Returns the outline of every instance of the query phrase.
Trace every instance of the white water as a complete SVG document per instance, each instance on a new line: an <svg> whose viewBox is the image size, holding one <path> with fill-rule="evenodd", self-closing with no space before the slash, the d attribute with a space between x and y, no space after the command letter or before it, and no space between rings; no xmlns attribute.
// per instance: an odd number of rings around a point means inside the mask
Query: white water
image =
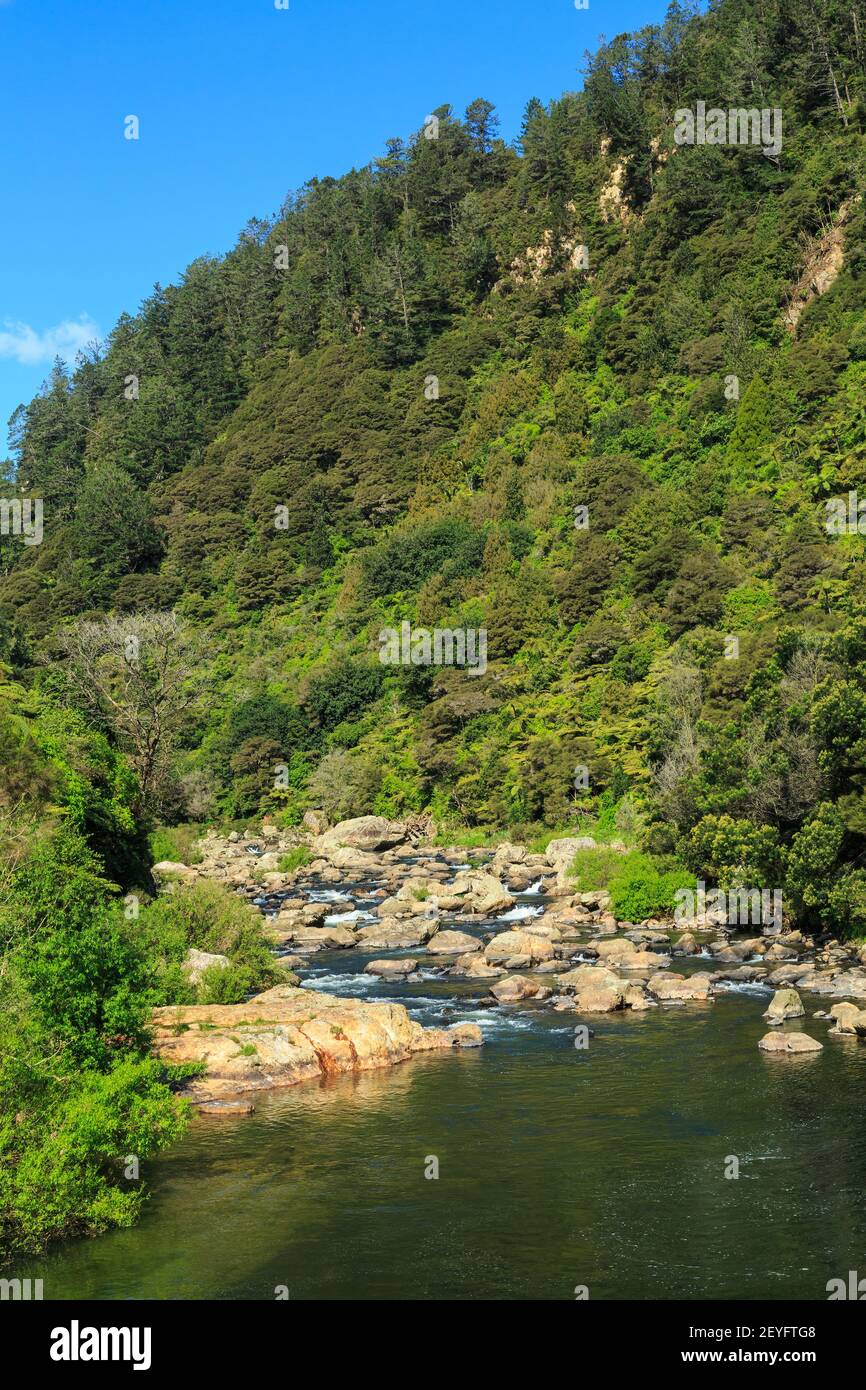
<svg viewBox="0 0 866 1390"><path fill-rule="evenodd" d="M538 906L519 906L512 909L497 919L504 922L524 920L528 918L534 918L543 914L544 908L540 905Z"/></svg>

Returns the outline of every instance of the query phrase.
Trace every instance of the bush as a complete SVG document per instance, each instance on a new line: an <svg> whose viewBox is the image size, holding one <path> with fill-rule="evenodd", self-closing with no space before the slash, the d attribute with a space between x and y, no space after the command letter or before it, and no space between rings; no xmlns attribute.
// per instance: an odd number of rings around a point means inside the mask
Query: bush
<svg viewBox="0 0 866 1390"><path fill-rule="evenodd" d="M248 967L231 964L227 967L216 964L204 969L199 980L197 990L197 1002L203 1004L231 1004L242 1003L250 994L255 992L259 982L254 971Z"/></svg>
<svg viewBox="0 0 866 1390"><path fill-rule="evenodd" d="M171 827L159 827L151 833L148 841L153 863L168 861L192 866L201 862L202 854L196 845L201 833L201 826L193 824Z"/></svg>
<svg viewBox="0 0 866 1390"><path fill-rule="evenodd" d="M370 758L336 749L324 758L310 779L309 792L313 804L321 807L332 823L371 812L382 782L382 773Z"/></svg>
<svg viewBox="0 0 866 1390"><path fill-rule="evenodd" d="M769 887L781 881L782 863L777 830L773 827L725 815L706 815L694 826L681 848L684 861L699 876L724 888L735 886L756 886Z"/></svg>
<svg viewBox="0 0 866 1390"><path fill-rule="evenodd" d="M594 849L580 850L574 858L570 872L577 879L580 891L607 889L611 896L611 909L618 919L638 922L650 917L671 914L675 908L677 889L693 885L693 877L684 869L678 867L667 869L659 865L648 855L635 851L623 854L603 845Z"/></svg>
<svg viewBox="0 0 866 1390"><path fill-rule="evenodd" d="M256 911L230 890L215 882L178 885L172 893L162 896L142 911L138 925L150 955L157 961L158 989L161 1003L182 1003L188 1000L189 986L179 968L189 948L227 956L233 969L225 983L217 984L203 976L204 990L219 993L221 997L205 999L201 1002L237 1002L253 990L264 988L277 980L278 972L265 932L264 921ZM221 991L227 991L236 997L225 998ZM197 998L203 993L200 983Z"/></svg>

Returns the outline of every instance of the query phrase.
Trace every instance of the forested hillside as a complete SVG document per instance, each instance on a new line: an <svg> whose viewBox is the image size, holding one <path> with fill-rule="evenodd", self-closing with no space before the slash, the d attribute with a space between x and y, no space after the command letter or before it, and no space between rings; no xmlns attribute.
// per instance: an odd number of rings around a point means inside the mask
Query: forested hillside
<svg viewBox="0 0 866 1390"><path fill-rule="evenodd" d="M240 823L268 811L284 826L321 807L330 817L431 811L445 830L518 835L578 825L623 838L663 872L679 866L711 883L783 884L790 913L848 934L866 931L866 569L856 493L866 487L866 6L862 0L721 0L704 17L673 3L664 24L612 40L588 60L582 90L550 103L529 100L519 143L504 144L491 103L477 99L461 117L444 105L360 170L311 181L271 221L250 221L227 256L202 258L120 320L105 345L54 371L40 395L16 413L4 496L43 499L44 540L0 536L0 814L14 891L43 937L52 913L85 910L107 878L124 890L146 886L146 835L158 824ZM487 669L381 664L379 633L402 625L487 631ZM675 112L699 104L781 111L782 147L675 143ZM134 1018L112 1030L134 1054ZM38 999L50 967L20 985ZM6 946L25 928L8 917Z"/></svg>

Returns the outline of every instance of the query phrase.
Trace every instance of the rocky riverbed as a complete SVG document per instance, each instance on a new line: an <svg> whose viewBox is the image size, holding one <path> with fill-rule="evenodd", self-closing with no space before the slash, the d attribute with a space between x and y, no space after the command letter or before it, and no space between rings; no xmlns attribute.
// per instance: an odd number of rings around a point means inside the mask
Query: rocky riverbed
<svg viewBox="0 0 866 1390"><path fill-rule="evenodd" d="M581 892L567 872L576 851L593 843L582 837L554 840L543 855L511 843L476 851L432 847L424 820L407 823L369 816L328 828L311 818L308 865L289 874L279 872L280 857L297 842L266 823L255 836L205 837L196 867L164 863L153 870L158 880L214 878L237 890L263 913L289 981L241 1005L173 1007L156 1011L157 1049L170 1061L202 1061L208 1070L187 1089L200 1107L216 1109L230 1097L344 1072L362 1071L406 1061L417 1052L479 1046L490 1017L541 1009L564 1015L579 1034L597 1014L709 1007L733 991L751 994L768 1030L758 1043L764 1051L785 1055L821 1051L823 1043L803 1030L800 1020L810 1014L832 1039L866 1039L866 950L785 927L771 935L730 926L711 913L689 921L617 922L605 892ZM435 994L434 1020L452 1025L424 1027L432 1010L425 988ZM402 999L388 996L399 985Z"/></svg>

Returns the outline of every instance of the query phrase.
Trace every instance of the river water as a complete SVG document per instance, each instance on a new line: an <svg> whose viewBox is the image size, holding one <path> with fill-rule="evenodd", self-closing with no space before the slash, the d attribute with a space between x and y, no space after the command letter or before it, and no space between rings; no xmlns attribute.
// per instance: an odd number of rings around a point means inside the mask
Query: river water
<svg viewBox="0 0 866 1390"><path fill-rule="evenodd" d="M380 1072L333 1078L258 1097L253 1117L197 1120L183 1141L145 1171L153 1194L137 1227L70 1245L16 1273L44 1279L45 1298L261 1299L573 1299L584 1288L591 1299L827 1299L826 1281L866 1268L866 1047L856 1039L827 1038L827 1023L810 1016L828 1002L804 994L807 1018L795 1023L825 1043L822 1054L769 1056L757 1050L770 990L740 987L707 1004L594 1016L589 1047L575 1048L575 1015L536 1005L478 1008L485 982L449 983L425 968L422 979L377 982L361 973L370 956L343 951L314 957L303 982L331 992L402 1001L423 1024L478 1021L487 1040L484 1049L424 1055Z"/></svg>

